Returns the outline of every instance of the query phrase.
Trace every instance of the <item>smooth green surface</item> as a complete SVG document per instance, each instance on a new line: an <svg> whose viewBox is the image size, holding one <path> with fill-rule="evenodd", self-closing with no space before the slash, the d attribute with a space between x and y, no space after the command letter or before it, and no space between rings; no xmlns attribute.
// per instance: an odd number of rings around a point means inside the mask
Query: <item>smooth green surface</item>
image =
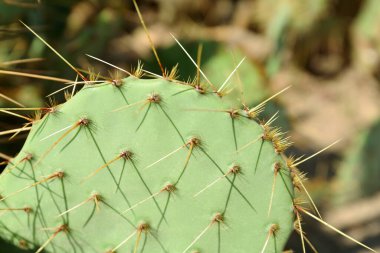
<svg viewBox="0 0 380 253"><path fill-rule="evenodd" d="M71 230L59 233L46 248L47 252L105 252L113 248L134 232L141 222L147 222L151 227L150 232L142 234L138 252L183 252L202 231L210 227L187 252L197 249L201 252L260 252L264 245L271 224L278 224L280 228L275 237L271 237L265 252L281 252L293 227L292 196L293 188L285 167L277 177L271 214L267 216L274 175L274 163L283 163L281 156L275 153L271 143L259 141L240 152L236 151L235 138L238 149L262 134L262 127L252 120L242 117L232 119L229 114L218 110L230 109L219 97L212 93L201 95L190 87L162 80L141 80L134 78L126 78L121 89L109 84L86 87L66 103L60 106L58 112L49 115L35 125L23 149L15 160L16 168L1 178L0 191L4 197L58 171L62 171L66 174L62 180L54 179L13 196L0 203L1 208L31 207L33 211L29 215L22 211L4 212L1 217L1 236L18 244L18 238L24 238L40 246L54 233L54 229L65 223ZM169 182L175 183L183 169L190 147L179 149L192 136L197 136L202 142L201 146L195 148L174 193L162 192L125 214L121 214L124 210L158 192ZM81 117L86 117L92 121L89 126L77 127L66 136L35 166L36 161L62 136L70 130L56 132L74 125ZM132 161L117 160L88 180L82 180L91 173L116 157L122 150L130 150L135 154ZM90 197L95 191L101 195L100 210L95 210L94 201L89 201L65 215L58 218L59 214L81 203ZM135 234L118 252L132 252L137 239ZM233 164L241 166L241 174L223 176ZM158 104L146 102L146 98L153 93L159 94L163 100ZM224 213L224 223L210 223L217 212ZM220 177L219 181L195 198L196 193ZM147 166L177 149L174 154L149 168ZM30 162L19 162L28 152L35 156ZM133 105L123 110L113 111L128 104ZM120 180L120 188L117 192L117 184ZM51 133L57 133L46 139Z"/></svg>

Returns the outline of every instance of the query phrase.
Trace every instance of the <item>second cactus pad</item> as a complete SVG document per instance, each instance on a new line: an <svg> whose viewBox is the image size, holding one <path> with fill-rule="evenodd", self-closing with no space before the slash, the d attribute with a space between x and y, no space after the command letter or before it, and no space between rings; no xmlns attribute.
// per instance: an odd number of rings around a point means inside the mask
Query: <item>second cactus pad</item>
<svg viewBox="0 0 380 253"><path fill-rule="evenodd" d="M188 85L179 84L162 79L141 79L130 77L122 80L96 85L87 85L67 102L52 109L41 119L34 123L32 130L21 152L0 178L1 208L12 210L1 215L1 237L17 245L54 252L172 252L281 252L293 228L293 189L292 180L282 155L283 148L279 132L267 124L257 122L253 111L230 108L218 94Z"/></svg>

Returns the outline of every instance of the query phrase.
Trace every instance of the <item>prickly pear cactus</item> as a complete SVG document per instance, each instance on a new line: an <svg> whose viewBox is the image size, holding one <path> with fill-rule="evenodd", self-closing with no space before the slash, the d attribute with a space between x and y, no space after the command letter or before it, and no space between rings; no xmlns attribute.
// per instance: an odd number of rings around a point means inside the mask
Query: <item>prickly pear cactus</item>
<svg viewBox="0 0 380 253"><path fill-rule="evenodd" d="M202 87L181 84L163 79L143 79L129 77L121 80L86 86L66 103L44 111L44 117L34 123L28 138L22 150L1 176L0 188L2 213L0 223L0 236L16 245L48 252L256 252L281 252L293 228L294 215L293 202L293 181L281 152L288 146L277 129L270 126L271 121L259 124L256 117L262 106L249 110L232 109L225 106L224 97Z"/></svg>
<svg viewBox="0 0 380 253"><path fill-rule="evenodd" d="M231 83L235 83L235 87L231 90L228 97L231 101L231 104L238 107L242 105L252 106L259 102L264 100L268 95L269 93L265 84L266 79L259 66L247 59L239 66L238 72L232 79ZM231 70L235 68L238 63L238 59L244 59L244 53L238 48L219 47L216 52L203 66L204 71L208 78L217 84L223 84Z"/></svg>
<svg viewBox="0 0 380 253"><path fill-rule="evenodd" d="M370 196L380 190L380 187L378 183L378 179L380 176L379 158L380 148L377 141L379 139L380 131L380 121L376 121L370 128L363 131L355 138L346 153L340 166L337 174L335 180L336 189L334 197L335 204L341 205L355 200L365 196Z"/></svg>

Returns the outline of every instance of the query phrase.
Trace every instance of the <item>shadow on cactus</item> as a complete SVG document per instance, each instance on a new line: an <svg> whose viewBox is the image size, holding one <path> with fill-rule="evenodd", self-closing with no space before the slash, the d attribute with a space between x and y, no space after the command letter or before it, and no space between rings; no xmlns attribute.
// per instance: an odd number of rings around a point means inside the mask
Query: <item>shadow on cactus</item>
<svg viewBox="0 0 380 253"><path fill-rule="evenodd" d="M260 120L260 114L268 101L287 89L281 91L255 106L234 107L228 98L231 87L230 78L237 73L241 60L221 86L214 85L193 60L198 73L192 82L176 81L176 68L166 71L156 53L162 75L147 73L140 65L133 71L127 71L108 63L129 77L97 78L92 75L86 77L59 55L83 80L69 85L65 103L47 108L3 108L2 111L21 116L15 111L24 110L38 111L37 116L25 127L0 134L16 134L22 131L31 131L24 146L16 158L8 160L8 166L1 176L1 237L10 243L43 252L202 252L281 252L291 232L295 229L299 232L302 245L311 244L303 234L301 215L308 215L348 238L354 240L323 221L315 207L311 205L316 215L306 207L297 192L306 191L303 185L304 175L297 170L297 166L313 156L303 159L286 158L284 152L290 145L289 139L277 128L273 126L276 114L266 121ZM77 94L76 85L84 85ZM144 74L153 78L143 79Z"/></svg>

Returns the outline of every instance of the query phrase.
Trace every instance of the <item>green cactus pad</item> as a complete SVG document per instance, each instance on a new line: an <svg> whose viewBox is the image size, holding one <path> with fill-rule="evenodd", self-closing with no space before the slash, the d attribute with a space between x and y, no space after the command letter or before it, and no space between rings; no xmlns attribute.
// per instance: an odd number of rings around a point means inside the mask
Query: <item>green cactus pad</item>
<svg viewBox="0 0 380 253"><path fill-rule="evenodd" d="M190 252L263 252L281 252L293 228L293 189L292 180L283 158L265 133L265 126L248 117L245 111L228 109L223 98L212 92L201 93L191 86L178 84L162 79L147 80L130 77L119 82L87 85L71 99L47 113L42 119L34 123L32 130L22 150L1 176L0 191L2 198L0 207L3 211L0 223L0 236L11 243L37 249L43 245L46 252L143 252L150 253L169 252L173 253ZM268 214L272 195L273 200L269 216Z"/></svg>

